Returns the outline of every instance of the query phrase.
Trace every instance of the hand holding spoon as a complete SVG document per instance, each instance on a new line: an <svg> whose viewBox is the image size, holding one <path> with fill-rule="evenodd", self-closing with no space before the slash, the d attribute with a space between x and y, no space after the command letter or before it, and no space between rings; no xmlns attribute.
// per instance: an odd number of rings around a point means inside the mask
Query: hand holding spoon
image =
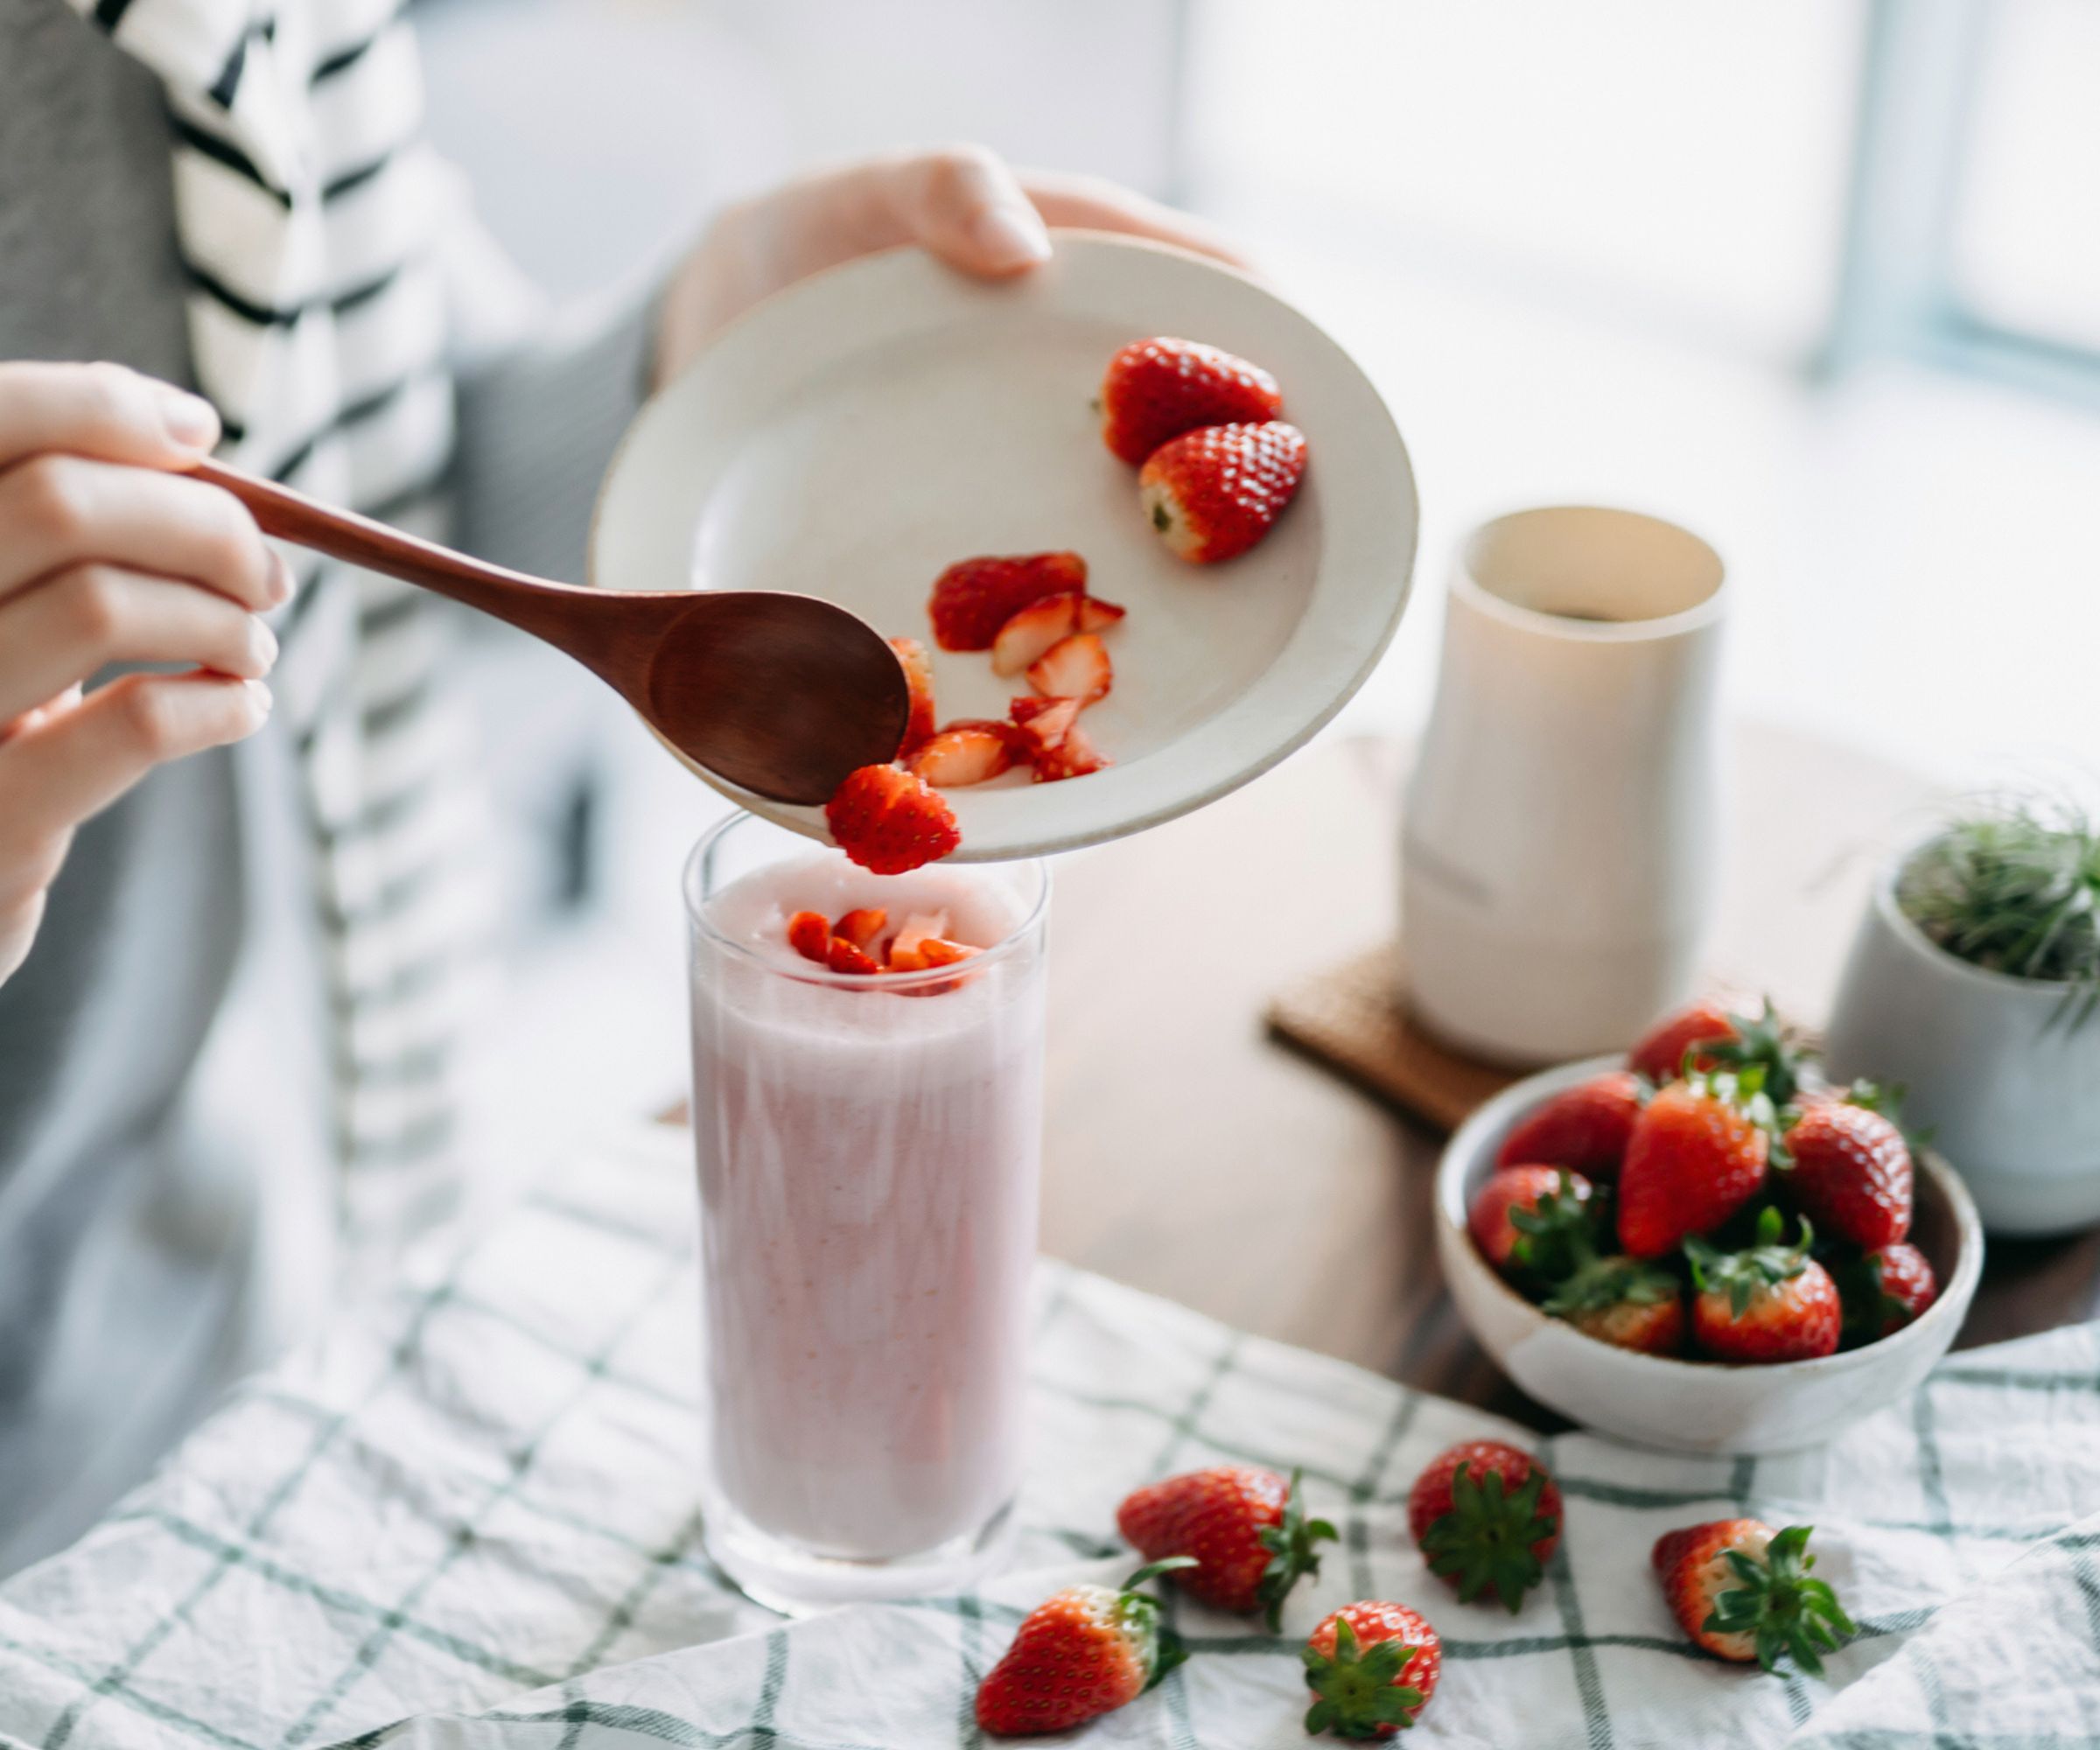
<svg viewBox="0 0 2100 1750"><path fill-rule="evenodd" d="M682 754L736 786L779 802L822 804L855 767L892 760L902 738L909 709L906 680L894 654L875 629L844 608L811 597L775 592L617 592L542 580L468 556L215 462L203 461L192 472L241 500L266 534L429 590L503 620L571 655L604 680Z"/></svg>

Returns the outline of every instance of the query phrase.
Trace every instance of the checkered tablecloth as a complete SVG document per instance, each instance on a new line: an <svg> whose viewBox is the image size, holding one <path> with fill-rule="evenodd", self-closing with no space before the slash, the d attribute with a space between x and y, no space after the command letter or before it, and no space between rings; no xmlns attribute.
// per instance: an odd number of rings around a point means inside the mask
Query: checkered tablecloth
<svg viewBox="0 0 2100 1750"><path fill-rule="evenodd" d="M1179 1601L1173 1613L1197 1656L1155 1691L1082 1734L1088 1743L1224 1749L1303 1743L1298 1642L1320 1614L1350 1598L1384 1595L1423 1606L1445 1639L1444 1682L1410 1744L1524 1746L2085 1746L2100 1739L2100 1326L1952 1357L1922 1393L1824 1451L1761 1461L1666 1458L1572 1435L1542 1443L1569 1502L1563 1550L1520 1615L1456 1603L1406 1541L1404 1492L1421 1463L1460 1436L1528 1437L1486 1416L1325 1359L1237 1334L1194 1313L1054 1264L1042 1269L1033 1365L1034 1457L1015 1566L982 1592L782 1623L732 1592L703 1554L695 1510L696 1331L689 1161L678 1134L635 1132L596 1151L543 1193L234 1396L149 1486L78 1546L0 1588L0 1739L52 1750L165 1746L277 1750L345 1742L543 1750L665 1745L782 1750L898 1750L976 1743L971 1694L1026 1607L1074 1578L1116 1578L1131 1564L1113 1533L1116 1502L1139 1480L1229 1458L1305 1469L1312 1505L1343 1529L1320 1582L1292 1599L1283 1635ZM1781 1524L1804 1520L1863 1628L1822 1682L1766 1676L1698 1655L1673 1628L1646 1564L1652 1539L1669 1526L1746 1510Z"/></svg>

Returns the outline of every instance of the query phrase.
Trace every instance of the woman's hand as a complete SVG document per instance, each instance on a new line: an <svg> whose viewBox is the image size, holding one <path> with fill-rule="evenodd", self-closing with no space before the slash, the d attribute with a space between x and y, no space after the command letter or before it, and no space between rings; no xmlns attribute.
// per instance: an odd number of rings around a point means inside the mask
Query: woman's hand
<svg viewBox="0 0 2100 1750"><path fill-rule="evenodd" d="M1206 224L1101 178L1016 172L984 147L960 146L936 150L899 154L812 175L722 212L678 270L668 289L658 335L657 379L676 375L713 333L764 297L819 270L899 244L916 243L962 271L993 277L1023 272L1050 257L1049 226L1105 229L1168 242L1240 266L1242 261Z"/></svg>
<svg viewBox="0 0 2100 1750"><path fill-rule="evenodd" d="M265 721L270 700L260 680L274 662L276 640L256 614L289 598L290 577L232 496L175 472L209 453L220 430L214 411L200 399L113 365L0 363L0 981L25 958L74 829L127 790L156 765L247 736ZM186 673L126 675L83 696L83 682L116 662L184 663Z"/></svg>

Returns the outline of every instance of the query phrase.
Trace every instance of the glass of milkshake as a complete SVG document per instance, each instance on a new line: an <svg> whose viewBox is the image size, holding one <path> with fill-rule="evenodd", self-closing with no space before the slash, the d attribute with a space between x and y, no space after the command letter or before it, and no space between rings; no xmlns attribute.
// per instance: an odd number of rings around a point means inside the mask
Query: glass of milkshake
<svg viewBox="0 0 2100 1750"><path fill-rule="evenodd" d="M697 1159L708 1419L704 1496L708 1552L754 1599L788 1611L942 1592L966 1583L997 1560L1011 1520L1024 1458L1028 1287L1035 1250L1041 1122L1047 873L1039 863L940 867L878 877L755 816L737 816L702 839L685 871L692 992L692 1121ZM789 945L789 920L804 912L831 920L877 909L887 914L875 956L909 920L940 919L942 938L977 952L922 971L834 972Z"/></svg>

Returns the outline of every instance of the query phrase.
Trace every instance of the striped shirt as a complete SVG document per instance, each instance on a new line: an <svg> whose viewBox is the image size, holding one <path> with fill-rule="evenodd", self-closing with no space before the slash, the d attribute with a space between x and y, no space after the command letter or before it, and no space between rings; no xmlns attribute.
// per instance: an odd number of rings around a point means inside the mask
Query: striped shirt
<svg viewBox="0 0 2100 1750"><path fill-rule="evenodd" d="M54 889L38 942L0 1003L0 1572L58 1544L108 1503L220 1382L292 1328L340 1270L344 1238L382 1250L442 1209L452 1181L452 1073L470 944L487 916L476 881L484 802L460 778L480 768L472 723L432 681L455 621L405 588L294 556L303 587L281 616L276 720L252 743L164 768L82 831ZM0 357L115 358L205 390L226 416L232 460L537 571L579 577L590 494L642 389L647 340L642 316L550 333L477 239L454 179L422 144L413 38L388 0L318 0L251 11L242 0L0 0Z"/></svg>

